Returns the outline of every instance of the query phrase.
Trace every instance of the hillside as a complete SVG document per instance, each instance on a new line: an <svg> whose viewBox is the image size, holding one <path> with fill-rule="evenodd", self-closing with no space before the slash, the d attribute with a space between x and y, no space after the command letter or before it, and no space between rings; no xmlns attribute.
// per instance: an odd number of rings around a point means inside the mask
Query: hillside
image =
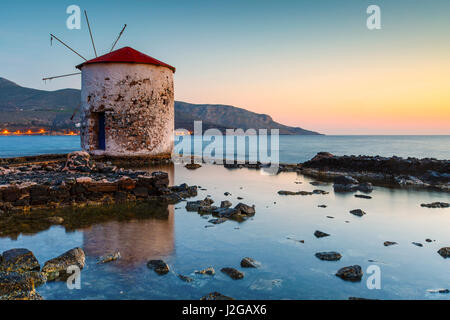
<svg viewBox="0 0 450 320"><path fill-rule="evenodd" d="M43 128L56 131L75 128L75 122L79 121L78 113L74 116L74 121L69 120L79 104L80 96L80 91L76 89L66 89L54 91L45 91L22 87L4 78L0 78L0 111L2 115L0 119L0 129L6 128L10 130L22 129ZM203 120L203 130L211 128L217 128L223 131L228 128L234 129L239 128L246 130L250 128L259 129L280 129L280 134L301 135L317 135L318 133L297 127L286 126L273 121L269 115L255 113L244 109L226 105L192 104L184 102L175 101L175 127L193 130L193 120Z"/></svg>

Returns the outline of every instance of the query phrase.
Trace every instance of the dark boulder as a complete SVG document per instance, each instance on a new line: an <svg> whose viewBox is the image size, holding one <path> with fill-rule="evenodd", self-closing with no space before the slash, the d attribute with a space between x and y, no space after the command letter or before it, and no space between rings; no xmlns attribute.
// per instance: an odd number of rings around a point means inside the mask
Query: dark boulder
<svg viewBox="0 0 450 320"><path fill-rule="evenodd" d="M449 203L441 202L432 202L434 203L424 204L426 203L421 204L421 207L432 208L446 208L450 207L450 205Z"/></svg>
<svg viewBox="0 0 450 320"><path fill-rule="evenodd" d="M353 209L355 210L351 210L350 213L356 216L361 217L367 213L360 209Z"/></svg>
<svg viewBox="0 0 450 320"><path fill-rule="evenodd" d="M331 235L324 232L318 230L314 232L314 236L317 238L321 238L326 237Z"/></svg>
<svg viewBox="0 0 450 320"><path fill-rule="evenodd" d="M336 276L337 276L344 280L354 282L361 281L363 275L362 268L358 265L354 265L352 266L344 267L338 270L336 274Z"/></svg>
<svg viewBox="0 0 450 320"><path fill-rule="evenodd" d="M162 275L163 275L167 274L170 270L169 266L162 260L151 260L147 262L147 267L155 271L157 274Z"/></svg>
<svg viewBox="0 0 450 320"><path fill-rule="evenodd" d="M225 267L227 268L222 268L221 271L222 272L227 275L234 280L238 280L244 278L244 273L234 268Z"/></svg>
<svg viewBox="0 0 450 320"><path fill-rule="evenodd" d="M260 263L254 259L249 257L246 257L242 259L240 263L241 267L246 268L258 268L260 265Z"/></svg>
<svg viewBox="0 0 450 320"><path fill-rule="evenodd" d="M235 208L240 214L244 215L251 216L255 215L255 206L250 206L243 203L239 203L239 204L235 206Z"/></svg>
<svg viewBox="0 0 450 320"><path fill-rule="evenodd" d="M326 261L337 261L341 259L342 257L342 255L340 253L336 252L319 252L314 255L318 258L318 259Z"/></svg>
<svg viewBox="0 0 450 320"><path fill-rule="evenodd" d="M40 265L38 261L32 252L28 250L23 248L18 249L13 249L3 252L2 257L0 264L0 270L7 272L15 272L22 273L32 271L40 271Z"/></svg>
<svg viewBox="0 0 450 320"><path fill-rule="evenodd" d="M439 254L444 258L450 258L450 247L444 247L439 250L438 249L438 254Z"/></svg>

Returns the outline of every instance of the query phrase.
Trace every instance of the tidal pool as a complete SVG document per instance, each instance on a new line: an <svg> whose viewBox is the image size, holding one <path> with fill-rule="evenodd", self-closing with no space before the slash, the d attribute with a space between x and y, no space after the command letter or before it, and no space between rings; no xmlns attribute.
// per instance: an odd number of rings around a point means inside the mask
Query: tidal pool
<svg viewBox="0 0 450 320"><path fill-rule="evenodd" d="M290 172L271 175L252 169L227 169L221 166L205 165L197 170L188 170L181 166L172 166L147 169L168 171L173 184L187 183L200 186L198 197L190 199L202 199L209 195L219 204L223 200L230 200L234 205L240 202L256 206L256 216L244 222L229 221L214 226L196 212L186 212L184 202L161 209L138 207L149 215L128 215L127 219L102 219L67 229L61 225L16 236L0 238L0 251L16 248L27 248L33 251L42 266L44 262L74 247L82 247L86 254L86 265L81 274L81 290L69 290L64 282L50 282L38 288L38 292L46 299L198 299L214 290L237 299L347 299L351 297L382 299L450 299L450 294L429 293L427 289L450 288L450 259L444 259L436 252L443 247L450 246L450 209L432 209L419 207L422 202L449 201L448 193L405 190L375 187L370 199L355 198L354 193L334 194L331 184L317 187L310 185L310 178ZM365 272L361 282L346 282L334 275L339 268L359 264ZM381 289L368 289L366 269L373 264L381 269ZM164 259L172 270L162 277L146 267L149 259ZM277 190L310 191L316 189L330 191L328 195L282 196L277 194ZM313 254L324 251L336 251L343 255L338 262L321 261ZM219 270L224 267L233 267L245 272L243 280L233 280ZM107 264L96 264L98 257L119 250L123 258ZM242 257L251 257L261 262L261 268L247 269L239 267ZM198 275L193 272L212 266L216 271L216 276ZM368 213L362 217L354 216L348 212L358 207ZM329 237L318 239L312 234L317 230L329 233ZM178 274L192 277L194 281L189 283L179 280ZM385 248L383 241L394 241L399 244ZM423 247L416 246L411 242L421 242Z"/></svg>

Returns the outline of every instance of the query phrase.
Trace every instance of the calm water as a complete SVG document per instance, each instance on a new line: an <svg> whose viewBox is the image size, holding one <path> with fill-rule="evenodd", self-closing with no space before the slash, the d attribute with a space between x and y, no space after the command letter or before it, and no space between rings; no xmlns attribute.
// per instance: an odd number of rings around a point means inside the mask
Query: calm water
<svg viewBox="0 0 450 320"><path fill-rule="evenodd" d="M196 213L186 212L184 203L168 207L166 217L123 221L109 220L72 230L57 226L32 234L23 234L13 238L0 238L0 251L20 247L31 249L41 263L77 246L83 247L87 256L87 264L82 273L82 290L68 290L65 283L55 282L39 287L38 291L47 299L198 299L209 292L216 291L240 299L346 299L351 296L386 299L450 299L450 294L428 294L427 289L450 288L450 259L444 259L436 253L441 247L450 246L450 209L429 209L419 207L422 202L450 201L448 194L436 192L397 190L376 187L370 200L356 198L351 194L334 194L331 184L320 188L331 192L327 195L297 196L279 196L277 190L313 190L309 178L293 173L282 173L275 176L248 169L228 170L220 166L205 165L198 170L189 171L179 166L162 168L170 173L171 182L202 186L208 190L199 190L198 200L210 194L217 204L226 199L238 204L237 196L243 197L242 202L256 205L256 217L243 223L231 221L209 228L204 227L210 223ZM309 159L321 150L338 154L373 154L440 158L449 159L450 150L449 137L373 137L313 136L309 137L281 136L280 141L280 157L282 162L299 162ZM79 137L0 137L0 157L6 157L46 153L63 153L79 149ZM367 273L359 283L346 282L333 275L340 267L359 264L365 271L370 264L381 267L381 290L369 290L366 285ZM260 269L244 269L245 279L234 281L220 272L221 267L234 267L240 269L240 260L246 256L252 257L263 263ZM163 259L171 266L171 272L163 277L146 268L148 259ZM344 257L338 262L319 261L313 254L320 251L339 251ZM97 257L117 251L121 251L122 259L105 265L96 265ZM214 277L196 275L193 271L212 266L217 270ZM360 208L367 212L366 216L359 218L349 214L349 210ZM313 235L315 229L330 233L330 237L316 239ZM177 278L178 273L194 277L193 283L186 283ZM398 241L397 246L383 247L383 241ZM412 241L422 243L423 247L413 246ZM424 242L427 238L436 240L430 243ZM321 204L326 204L328 208L317 208ZM227 190L232 196L223 196ZM304 240L304 244L291 239Z"/></svg>
<svg viewBox="0 0 450 320"><path fill-rule="evenodd" d="M317 152L327 151L337 155L371 155L411 157L425 158L432 157L439 159L450 159L450 136L280 136L279 145L279 153L280 161L286 163L297 163L311 159ZM0 137L0 157L10 157L50 153L65 153L81 149L78 136L24 136L22 137ZM193 139L189 136L177 137L176 143L181 143L181 139ZM195 141L201 143L200 137L194 137Z"/></svg>
<svg viewBox="0 0 450 320"><path fill-rule="evenodd" d="M256 205L256 215L252 219L242 223L231 221L205 229L209 223L196 213L186 211L184 202L168 208L168 214L165 218L124 221L109 221L70 231L59 225L33 235L21 235L14 239L0 238L0 250L22 247L32 250L41 263L77 246L84 248L87 256L87 266L82 272L82 290L68 290L65 284L60 282L48 283L37 290L47 299L198 299L209 292L216 291L240 299L346 299L351 296L385 299L449 299L450 295L428 293L427 289L450 288L450 259L444 259L436 253L439 248L450 245L450 209L429 209L420 207L420 203L435 201L450 201L448 194L435 192L394 190L376 187L370 200L356 198L351 194L334 194L331 185L320 188L331 192L327 195L297 196L279 196L277 190L313 190L308 178L294 173L283 173L275 176L265 175L259 171L246 169L228 170L220 166L206 165L196 171L188 171L184 167L166 168L173 183L187 182L208 189L199 192L198 200L210 194L216 202L227 199L236 204L238 196L243 197L243 202ZM359 263L365 271L370 264L381 267L381 290L369 290L366 285L367 273L359 283L345 282L334 275L339 268ZM234 267L240 269L240 260L247 255L263 263L260 269L244 269L245 277L241 280L232 280L219 271L222 267ZM172 269L168 275L160 276L145 266L148 259L165 259ZM339 251L344 257L338 262L319 261L314 255L317 251ZM123 258L118 261L102 265L96 264L97 257L119 250ZM202 269L213 265L217 273L214 277L193 274L195 270ZM351 215L348 211L360 207L368 214L361 218ZM317 239L312 235L316 229L329 233L330 237ZM193 283L186 283L177 278L178 273L194 277ZM399 242L397 246L383 247L386 240ZM413 246L412 241L423 243L423 247ZM304 244L286 238L305 240ZM428 238L436 240L430 244L424 241ZM327 208L317 208L321 204L327 204ZM224 196L225 191L231 192L231 196Z"/></svg>

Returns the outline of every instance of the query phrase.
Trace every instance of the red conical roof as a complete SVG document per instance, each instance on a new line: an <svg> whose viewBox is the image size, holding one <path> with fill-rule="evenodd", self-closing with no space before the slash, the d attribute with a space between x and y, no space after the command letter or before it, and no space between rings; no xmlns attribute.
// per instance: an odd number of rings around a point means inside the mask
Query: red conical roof
<svg viewBox="0 0 450 320"><path fill-rule="evenodd" d="M136 63L149 64L159 66L166 67L170 69L175 73L175 68L165 63L153 58L138 51L130 47L125 47L109 53L88 61L76 66L76 68L81 69L84 65L96 63L112 63L116 62L129 63Z"/></svg>

